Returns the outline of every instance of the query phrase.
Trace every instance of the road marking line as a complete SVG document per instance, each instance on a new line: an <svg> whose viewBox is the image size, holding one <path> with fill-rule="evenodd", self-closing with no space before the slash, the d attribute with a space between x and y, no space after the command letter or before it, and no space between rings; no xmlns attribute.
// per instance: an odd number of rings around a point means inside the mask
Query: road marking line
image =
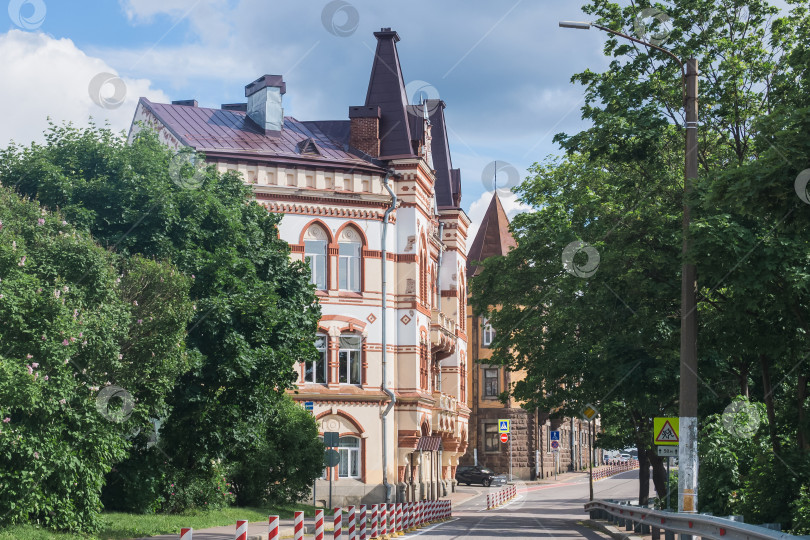
<svg viewBox="0 0 810 540"><path fill-rule="evenodd" d="M432 530L443 525L459 520L460 519L456 517L442 523L439 523L427 528L419 530L419 532L414 533L408 536L418 536L424 533Z"/></svg>

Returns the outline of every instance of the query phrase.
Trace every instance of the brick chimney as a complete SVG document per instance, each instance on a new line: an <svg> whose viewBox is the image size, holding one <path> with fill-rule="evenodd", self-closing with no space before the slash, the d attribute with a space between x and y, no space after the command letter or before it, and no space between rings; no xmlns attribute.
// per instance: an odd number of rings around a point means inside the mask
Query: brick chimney
<svg viewBox="0 0 810 540"><path fill-rule="evenodd" d="M380 137L379 130L381 114L381 110L379 106L354 106L349 108L350 128L350 145L372 157L376 158L380 156Z"/></svg>
<svg viewBox="0 0 810 540"><path fill-rule="evenodd" d="M247 116L261 128L266 135L280 135L284 122L283 118L282 95L286 93L286 85L281 75L265 75L245 87L245 95L248 99L247 110Z"/></svg>

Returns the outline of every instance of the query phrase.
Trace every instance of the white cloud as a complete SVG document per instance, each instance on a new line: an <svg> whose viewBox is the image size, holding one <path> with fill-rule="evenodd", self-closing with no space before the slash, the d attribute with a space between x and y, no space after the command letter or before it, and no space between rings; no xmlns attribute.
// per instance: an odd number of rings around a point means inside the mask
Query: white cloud
<svg viewBox="0 0 810 540"><path fill-rule="evenodd" d="M478 199L470 204L468 215L471 221L470 230L468 234L468 246L470 246L477 233L485 213L491 202L493 195L493 191L484 191ZM510 222L517 214L532 211L531 207L520 202L515 194L509 191L498 189L498 195Z"/></svg>
<svg viewBox="0 0 810 540"><path fill-rule="evenodd" d="M0 66L0 105L0 147L5 147L12 139L21 145L43 140L43 132L47 129L49 116L56 124L65 121L85 126L91 116L98 125L107 121L114 130L129 130L139 95L165 102L167 95L151 88L150 80L122 78L126 94L119 107L106 109L91 100L89 85L95 76L106 72L115 74L115 70L101 59L88 56L69 39L56 39L44 34L12 30L5 34L0 34L0 58L5 59ZM108 83L100 88L101 97L111 99L115 87Z"/></svg>

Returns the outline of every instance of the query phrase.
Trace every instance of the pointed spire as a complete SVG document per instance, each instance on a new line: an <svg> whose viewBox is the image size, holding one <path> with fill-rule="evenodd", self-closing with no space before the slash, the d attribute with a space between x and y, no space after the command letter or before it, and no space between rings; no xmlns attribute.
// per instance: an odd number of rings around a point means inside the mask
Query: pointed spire
<svg viewBox="0 0 810 540"><path fill-rule="evenodd" d="M478 267L472 262L485 260L492 256L506 256L509 251L517 246L516 242L509 229L509 220L503 207L496 190L479 227L468 254L468 263L467 272L468 276L474 275Z"/></svg>
<svg viewBox="0 0 810 540"><path fill-rule="evenodd" d="M389 28L384 28L374 34L378 41L370 77L365 106L379 106L381 110L379 131L381 139L380 148L380 157L413 155L407 107L408 102L396 45L399 40L398 34Z"/></svg>

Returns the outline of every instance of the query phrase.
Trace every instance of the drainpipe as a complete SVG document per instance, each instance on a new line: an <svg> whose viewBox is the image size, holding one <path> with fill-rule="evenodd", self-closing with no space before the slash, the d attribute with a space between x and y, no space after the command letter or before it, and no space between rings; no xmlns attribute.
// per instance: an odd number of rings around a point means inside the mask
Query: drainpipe
<svg viewBox="0 0 810 540"><path fill-rule="evenodd" d="M387 237L387 227L390 213L397 207L397 198L394 192L390 187L388 181L394 171L388 170L383 180L383 185L391 197L391 203L384 213L382 228L381 249L382 311L381 317L382 333L382 391L387 394L390 400L387 406L381 415L382 439L382 456L383 482L385 493L385 502L390 503L391 497L392 485L387 482L387 417L396 402L395 395L387 386L387 296L387 255L386 251Z"/></svg>

